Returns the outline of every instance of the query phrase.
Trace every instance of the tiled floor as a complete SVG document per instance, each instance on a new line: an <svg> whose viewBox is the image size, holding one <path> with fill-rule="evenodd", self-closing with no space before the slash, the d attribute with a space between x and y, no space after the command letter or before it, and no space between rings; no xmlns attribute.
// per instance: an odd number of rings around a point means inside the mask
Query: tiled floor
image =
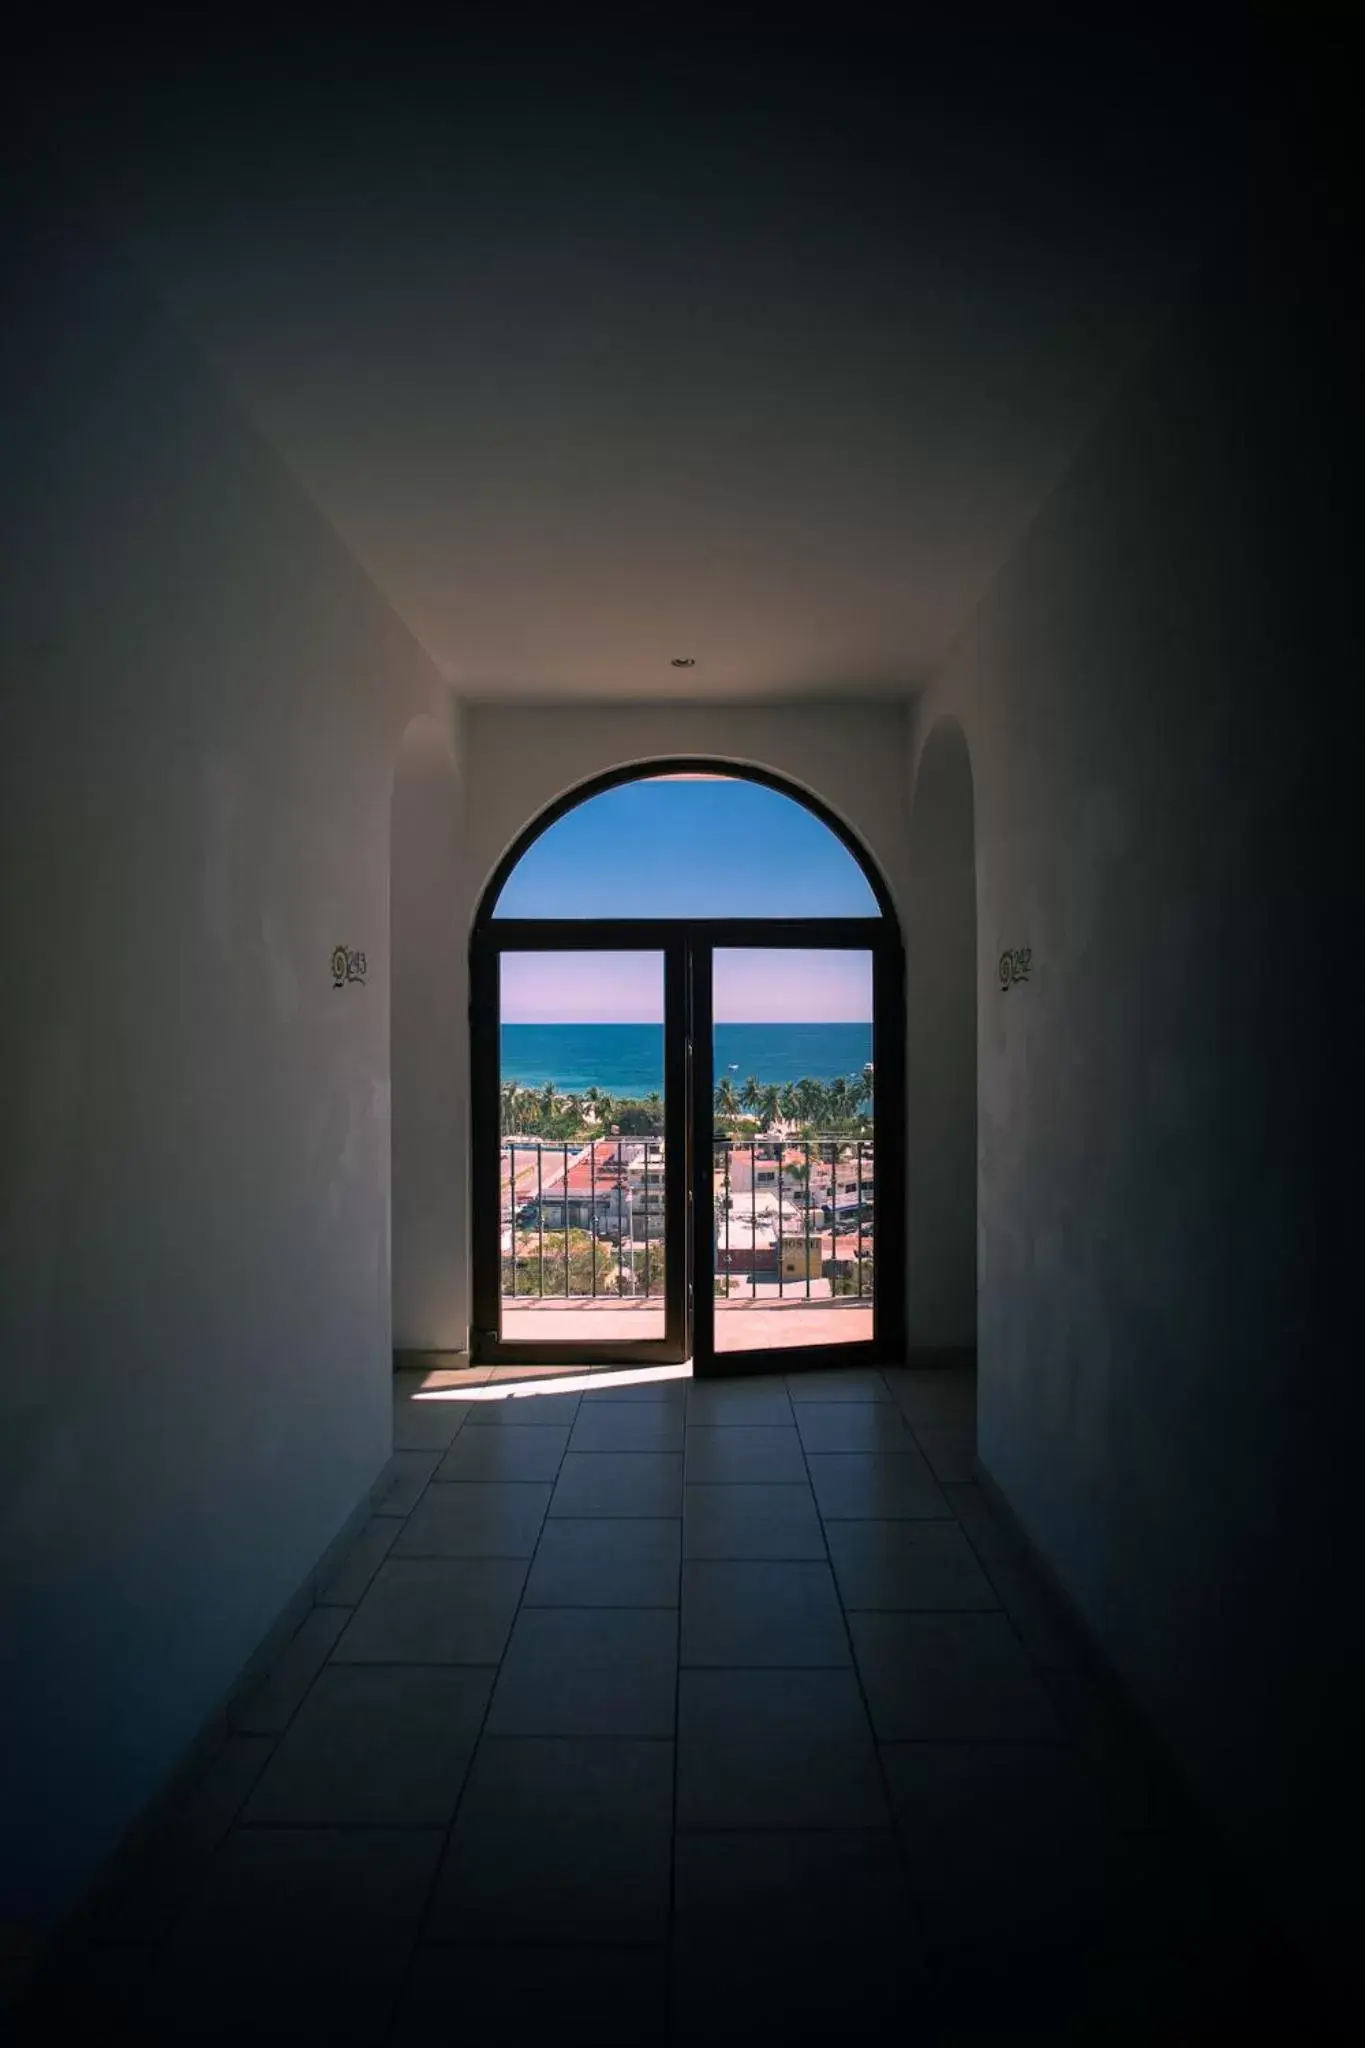
<svg viewBox="0 0 1365 2048"><path fill-rule="evenodd" d="M692 1385L684 1379L493 1399L492 1377L399 1375L395 1459L377 1510L135 1881L121 1889L30 2038L159 2043L614 2044L1228 2040L1270 1994L1259 1936L1189 1824L1171 1813L1106 1709L1069 1627L992 1520L970 1473L975 1389L963 1374L856 1371Z"/></svg>

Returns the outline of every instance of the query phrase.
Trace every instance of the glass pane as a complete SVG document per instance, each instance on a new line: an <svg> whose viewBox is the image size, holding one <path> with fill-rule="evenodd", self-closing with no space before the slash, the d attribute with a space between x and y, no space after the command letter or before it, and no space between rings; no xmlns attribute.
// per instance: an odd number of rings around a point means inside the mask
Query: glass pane
<svg viewBox="0 0 1365 2048"><path fill-rule="evenodd" d="M502 889L495 916L530 918L737 916L877 917L878 904L862 868L835 834L801 803L764 785L729 776L687 775L643 778L588 799L547 829L525 854Z"/></svg>
<svg viewBox="0 0 1365 2048"><path fill-rule="evenodd" d="M873 1335L875 1168L873 1108L872 955L864 950L745 949L716 951L713 972L715 1093L712 1194L716 1217L715 1340L717 1353L865 1341Z"/></svg>
<svg viewBox="0 0 1365 2048"><path fill-rule="evenodd" d="M610 1342L661 1339L666 1335L664 1209L664 959L661 951L504 953L500 965L501 1067L501 1336L504 1342Z"/></svg>

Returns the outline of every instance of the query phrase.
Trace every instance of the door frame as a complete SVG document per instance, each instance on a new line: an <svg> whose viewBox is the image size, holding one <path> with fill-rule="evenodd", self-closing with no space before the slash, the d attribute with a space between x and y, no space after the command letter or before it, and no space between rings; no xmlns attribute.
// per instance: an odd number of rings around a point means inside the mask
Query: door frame
<svg viewBox="0 0 1365 2048"><path fill-rule="evenodd" d="M905 1059L904 956L897 927L881 919L698 919L489 920L472 941L470 999L473 1276L470 1362L491 1365L667 1364L692 1359L695 1377L879 1364L903 1354L905 1338L904 1259L892 1285L885 1260L873 1255L873 1337L855 1343L715 1353L715 1218L709 1183L714 1105L711 967L713 953L733 948L868 951L873 958L873 1035L876 1072L877 1242L903 1246L905 1221L904 1067ZM500 1064L499 961L502 952L608 952L624 950L659 952L664 959L665 1334L659 1338L563 1342L504 1340L501 1335ZM704 1161L706 1200L695 1201L696 1173Z"/></svg>

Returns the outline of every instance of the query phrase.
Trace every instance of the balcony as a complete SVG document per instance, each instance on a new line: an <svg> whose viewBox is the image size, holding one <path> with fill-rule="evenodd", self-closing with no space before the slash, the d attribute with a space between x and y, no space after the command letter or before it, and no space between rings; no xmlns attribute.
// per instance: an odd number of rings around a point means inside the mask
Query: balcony
<svg viewBox="0 0 1365 2048"><path fill-rule="evenodd" d="M709 1192L715 1220L716 1349L728 1351L864 1340L871 1336L875 1230L875 1160L873 1139L757 1137L714 1141ZM607 1341L662 1335L666 1270L663 1139L615 1137L574 1142L504 1139L501 1154L502 1332L509 1341Z"/></svg>

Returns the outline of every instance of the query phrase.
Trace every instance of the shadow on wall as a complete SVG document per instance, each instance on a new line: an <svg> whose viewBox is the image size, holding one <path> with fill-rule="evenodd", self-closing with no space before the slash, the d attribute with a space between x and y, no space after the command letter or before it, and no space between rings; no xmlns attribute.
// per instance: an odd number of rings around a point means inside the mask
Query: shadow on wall
<svg viewBox="0 0 1365 2048"><path fill-rule="evenodd" d="M957 719L938 718L920 755L910 817L907 902L907 1202L908 1334L912 1349L975 1350L977 1331L977 1001L974 794L968 745Z"/></svg>
<svg viewBox="0 0 1365 2048"><path fill-rule="evenodd" d="M425 715L413 719L405 731L395 770L391 814L391 999L390 1004L391 1148L391 1258L394 1348L460 1350L467 1340L466 1280L462 1250L466 1235L465 1161L467 1144L467 974L459 915L458 873L461 784L450 735L436 718Z"/></svg>

